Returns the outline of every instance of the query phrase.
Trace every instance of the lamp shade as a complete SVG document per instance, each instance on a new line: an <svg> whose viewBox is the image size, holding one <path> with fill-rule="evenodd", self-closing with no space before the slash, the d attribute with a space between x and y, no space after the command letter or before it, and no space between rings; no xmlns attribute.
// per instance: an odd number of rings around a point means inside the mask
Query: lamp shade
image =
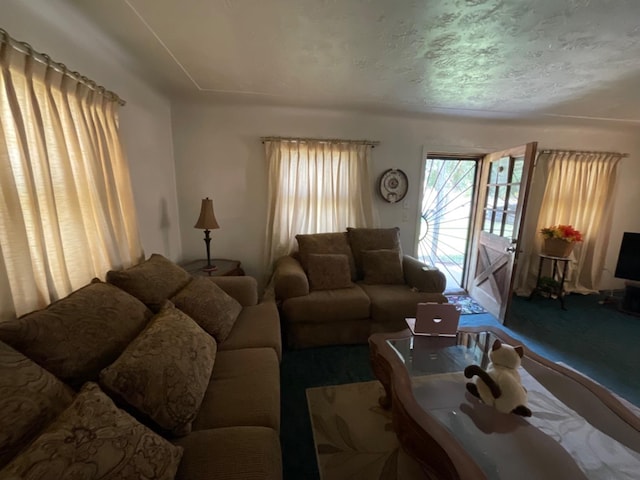
<svg viewBox="0 0 640 480"><path fill-rule="evenodd" d="M207 197L202 200L201 209L199 217L194 227L195 228L208 230L213 229L218 229L219 226L215 217L213 206L213 201Z"/></svg>

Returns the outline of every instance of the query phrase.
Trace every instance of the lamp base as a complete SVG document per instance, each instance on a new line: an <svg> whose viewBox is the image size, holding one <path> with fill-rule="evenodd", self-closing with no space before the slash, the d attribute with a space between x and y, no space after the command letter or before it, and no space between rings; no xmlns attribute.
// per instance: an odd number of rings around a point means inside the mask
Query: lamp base
<svg viewBox="0 0 640 480"><path fill-rule="evenodd" d="M205 265L201 270L205 272L209 272L216 271L218 267L212 264L211 266L207 266Z"/></svg>

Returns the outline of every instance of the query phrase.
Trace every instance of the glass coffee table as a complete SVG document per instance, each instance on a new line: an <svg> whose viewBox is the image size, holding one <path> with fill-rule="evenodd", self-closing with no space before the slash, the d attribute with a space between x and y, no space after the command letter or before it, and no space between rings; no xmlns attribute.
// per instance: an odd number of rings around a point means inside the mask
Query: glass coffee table
<svg viewBox="0 0 640 480"><path fill-rule="evenodd" d="M491 327L470 327L460 329L454 337L412 336L408 329L401 332L373 334L369 340L372 369L386 391L380 402L381 406L391 409L394 429L404 450L421 464L427 478L476 480L483 479L638 479L640 474L640 418L635 408L613 395L610 391L573 370L545 359L526 348L520 371L523 383L528 392L528 405L534 414L528 418L498 412L467 392L465 386L467 381L462 372L467 365L478 364L485 369L489 362L488 355L495 338L514 346L522 343Z"/></svg>

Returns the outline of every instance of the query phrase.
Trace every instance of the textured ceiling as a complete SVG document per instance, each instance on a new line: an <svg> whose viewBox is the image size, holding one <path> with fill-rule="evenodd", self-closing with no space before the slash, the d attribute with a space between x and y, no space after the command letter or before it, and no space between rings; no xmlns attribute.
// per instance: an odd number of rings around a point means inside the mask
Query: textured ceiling
<svg viewBox="0 0 640 480"><path fill-rule="evenodd" d="M275 104L336 107L415 112L434 112L477 117L521 117L560 116L618 120L640 124L640 0L177 0L68 0L123 45L139 62L137 66L173 95Z"/></svg>

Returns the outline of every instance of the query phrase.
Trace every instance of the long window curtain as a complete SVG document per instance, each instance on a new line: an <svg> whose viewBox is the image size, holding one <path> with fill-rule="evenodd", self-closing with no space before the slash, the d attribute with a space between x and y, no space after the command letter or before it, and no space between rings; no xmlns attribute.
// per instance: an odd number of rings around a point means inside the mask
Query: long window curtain
<svg viewBox="0 0 640 480"><path fill-rule="evenodd" d="M0 43L0 285L3 291L0 297L1 320L40 308L86 284L94 277L103 277L109 268L130 266L143 258L127 162L123 154L118 132L118 103L70 77L61 73L14 48L8 42Z"/></svg>
<svg viewBox="0 0 640 480"><path fill-rule="evenodd" d="M617 167L623 155L611 153L574 152L553 151L539 156L537 170L540 169L546 180L543 197L534 231L528 230L529 243L525 248L524 262L521 269L524 274L520 276L516 290L517 294L528 294L534 288L538 265L538 255L542 250L543 240L539 232L541 228L561 224L568 224L579 230L583 235L583 242L576 244L571 255L565 289L570 292L592 293L597 291L604 266L610 231Z"/></svg>
<svg viewBox="0 0 640 480"><path fill-rule="evenodd" d="M320 141L268 140L264 142L268 169L268 214L266 238L266 263L268 272L276 259L295 250L297 244L294 235L303 234L344 231L348 227L375 227L371 180L369 170L371 146L362 142Z"/></svg>

